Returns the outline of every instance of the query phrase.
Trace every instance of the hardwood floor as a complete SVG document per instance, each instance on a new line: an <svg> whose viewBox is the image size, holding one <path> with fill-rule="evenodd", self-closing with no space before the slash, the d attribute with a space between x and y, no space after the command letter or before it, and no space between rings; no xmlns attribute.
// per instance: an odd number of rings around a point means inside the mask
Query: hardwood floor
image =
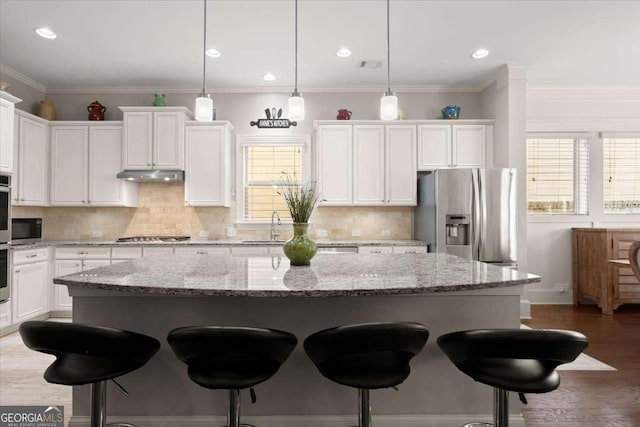
<svg viewBox="0 0 640 427"><path fill-rule="evenodd" d="M561 427L640 427L640 305L630 305L620 307L613 316L602 315L599 308L592 306L532 306L532 319L523 323L533 328L572 329L583 333L589 338L589 348L584 352L618 369L614 372L588 371L561 371L561 384L558 390L550 393L538 395L526 395L530 403L522 410L528 427L556 426Z"/></svg>

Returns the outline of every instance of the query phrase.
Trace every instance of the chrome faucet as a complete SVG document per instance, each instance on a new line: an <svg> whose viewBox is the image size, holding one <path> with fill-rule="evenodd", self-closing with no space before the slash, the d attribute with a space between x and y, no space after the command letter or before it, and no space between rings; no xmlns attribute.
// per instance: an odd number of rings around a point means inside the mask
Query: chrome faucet
<svg viewBox="0 0 640 427"><path fill-rule="evenodd" d="M281 234L277 232L276 233L275 224L276 226L275 219L277 216L277 225L281 225L281 219L277 211L273 211L271 221L271 229L270 240L275 242L276 238Z"/></svg>

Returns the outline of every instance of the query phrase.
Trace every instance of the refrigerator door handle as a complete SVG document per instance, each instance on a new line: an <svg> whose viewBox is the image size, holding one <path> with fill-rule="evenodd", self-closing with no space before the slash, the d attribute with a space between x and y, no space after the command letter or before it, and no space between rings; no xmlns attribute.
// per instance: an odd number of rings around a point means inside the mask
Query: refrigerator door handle
<svg viewBox="0 0 640 427"><path fill-rule="evenodd" d="M473 228L472 237L473 235L472 246L472 259L479 260L480 248L482 243L481 238L481 218L480 195L480 190L479 175L476 170L472 175L473 190L472 193L472 208Z"/></svg>

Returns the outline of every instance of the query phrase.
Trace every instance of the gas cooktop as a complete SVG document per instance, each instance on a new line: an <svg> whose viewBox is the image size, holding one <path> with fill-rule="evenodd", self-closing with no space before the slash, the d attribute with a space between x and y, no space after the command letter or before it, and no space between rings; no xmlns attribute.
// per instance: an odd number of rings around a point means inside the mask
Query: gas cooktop
<svg viewBox="0 0 640 427"><path fill-rule="evenodd" d="M175 242L191 240L189 236L134 236L132 237L125 237L117 239L117 242Z"/></svg>

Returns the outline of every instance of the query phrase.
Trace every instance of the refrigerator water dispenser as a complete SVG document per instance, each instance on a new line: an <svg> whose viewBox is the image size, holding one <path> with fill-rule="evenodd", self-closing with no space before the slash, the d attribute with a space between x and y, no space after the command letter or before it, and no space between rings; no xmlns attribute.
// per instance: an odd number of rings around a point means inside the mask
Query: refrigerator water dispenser
<svg viewBox="0 0 640 427"><path fill-rule="evenodd" d="M461 245L469 245L469 239L470 235L469 228L469 215L455 214L457 215L446 215L446 246Z"/></svg>

